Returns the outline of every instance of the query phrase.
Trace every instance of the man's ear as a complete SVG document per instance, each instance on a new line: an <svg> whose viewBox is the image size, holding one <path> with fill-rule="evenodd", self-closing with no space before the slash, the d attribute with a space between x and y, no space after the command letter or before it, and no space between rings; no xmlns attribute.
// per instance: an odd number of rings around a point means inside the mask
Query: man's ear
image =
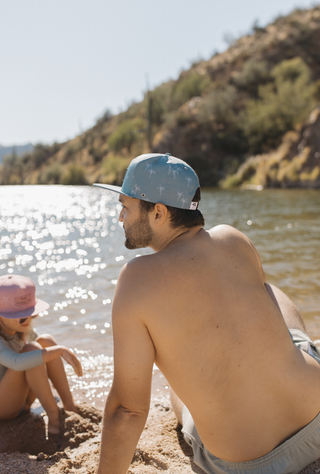
<svg viewBox="0 0 320 474"><path fill-rule="evenodd" d="M154 224L157 225L161 225L165 222L168 217L168 210L166 206L164 204L160 203L156 203L154 208L153 210L153 214Z"/></svg>

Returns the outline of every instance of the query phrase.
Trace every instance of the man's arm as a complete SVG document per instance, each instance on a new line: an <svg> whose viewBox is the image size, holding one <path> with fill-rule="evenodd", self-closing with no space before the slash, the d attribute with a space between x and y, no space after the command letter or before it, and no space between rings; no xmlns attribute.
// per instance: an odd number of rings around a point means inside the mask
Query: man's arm
<svg viewBox="0 0 320 474"><path fill-rule="evenodd" d="M142 320L143 312L143 301L141 301L141 290L136 291L139 283L139 275L135 274L134 265L132 270L125 266L120 274L114 298L112 314L114 342L114 380L105 407L101 444L100 459L97 474L125 474L129 467L138 441L146 421L149 409L151 390L152 369L155 356L155 350L147 328Z"/></svg>
<svg viewBox="0 0 320 474"><path fill-rule="evenodd" d="M264 285L267 291L273 302L279 311L282 315L285 322L288 328L292 329L294 328L302 330L306 333L306 328L302 317L298 309L285 293L277 287L266 282L266 276L262 266L262 263L258 252L251 241L248 239L256 255L260 267Z"/></svg>
<svg viewBox="0 0 320 474"><path fill-rule="evenodd" d="M265 286L271 298L281 313L288 328L292 329L296 328L306 332L306 328L302 317L298 309L285 293L283 293L280 289L273 285L265 283Z"/></svg>

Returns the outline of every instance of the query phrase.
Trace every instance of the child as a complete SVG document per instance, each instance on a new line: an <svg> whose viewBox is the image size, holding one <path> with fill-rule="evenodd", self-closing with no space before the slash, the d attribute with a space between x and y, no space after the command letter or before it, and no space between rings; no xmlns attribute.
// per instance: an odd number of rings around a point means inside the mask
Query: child
<svg viewBox="0 0 320 474"><path fill-rule="evenodd" d="M79 376L83 375L81 363L73 353L65 346L57 345L55 339L48 334L38 336L31 328L32 319L49 307L48 303L35 298L35 284L28 278L16 275L5 275L0 277L0 420L13 419L25 410L29 410L34 400L38 398L49 418L48 433L59 434L59 410L50 387L49 380L51 380L63 403L64 408L68 411L78 412L71 394L61 357L74 368L75 373Z"/></svg>

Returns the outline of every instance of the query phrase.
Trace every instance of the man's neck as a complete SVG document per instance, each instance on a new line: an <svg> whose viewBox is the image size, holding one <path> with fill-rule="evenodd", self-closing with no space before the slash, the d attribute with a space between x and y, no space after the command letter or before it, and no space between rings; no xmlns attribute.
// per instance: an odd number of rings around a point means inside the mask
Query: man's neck
<svg viewBox="0 0 320 474"><path fill-rule="evenodd" d="M156 252L160 252L166 249L172 245L174 245L179 242L186 239L193 238L202 228L201 226L197 226L192 228L188 228L182 227L174 229L170 228L170 231L159 235L155 235L149 247L153 249Z"/></svg>

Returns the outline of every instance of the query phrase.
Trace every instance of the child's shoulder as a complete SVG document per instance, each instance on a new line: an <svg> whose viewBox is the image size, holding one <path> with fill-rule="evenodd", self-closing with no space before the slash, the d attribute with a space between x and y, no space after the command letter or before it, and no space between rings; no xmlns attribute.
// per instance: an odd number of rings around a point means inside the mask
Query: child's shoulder
<svg viewBox="0 0 320 474"><path fill-rule="evenodd" d="M37 329L35 329L31 327L28 333L26 338L27 342L30 342L35 341L38 336L38 334L36 330Z"/></svg>
<svg viewBox="0 0 320 474"><path fill-rule="evenodd" d="M3 349L9 348L17 352L19 352L23 346L24 342L20 339L18 334L17 333L12 336L8 337L6 337L0 334L0 350L5 350Z"/></svg>

